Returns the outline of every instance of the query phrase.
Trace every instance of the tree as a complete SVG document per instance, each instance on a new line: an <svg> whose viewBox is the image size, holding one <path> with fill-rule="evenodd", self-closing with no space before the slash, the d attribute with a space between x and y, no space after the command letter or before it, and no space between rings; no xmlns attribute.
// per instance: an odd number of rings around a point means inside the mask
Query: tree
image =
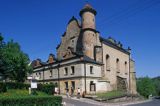
<svg viewBox="0 0 160 106"><path fill-rule="evenodd" d="M141 95L147 98L150 94L155 95L156 94L155 87L153 83L152 79L151 79L148 77L142 77L144 78L139 78L137 81L137 90L140 94Z"/></svg>
<svg viewBox="0 0 160 106"><path fill-rule="evenodd" d="M156 91L156 95L160 96L160 76L158 77L156 77L152 79L155 86Z"/></svg>
<svg viewBox="0 0 160 106"><path fill-rule="evenodd" d="M2 60L4 60L3 57L3 49L5 45L5 41L4 43L3 38L0 32L0 74L4 75L5 67L4 61Z"/></svg>
<svg viewBox="0 0 160 106"><path fill-rule="evenodd" d="M3 73L6 77L7 78L20 82L24 82L27 76L27 73L30 73L32 70L32 68L28 65L30 61L28 55L24 53L21 49L19 44L18 43L13 41L14 40L12 40L8 42L3 46L2 47L0 51L1 53L0 58L1 62L0 65L1 73Z"/></svg>

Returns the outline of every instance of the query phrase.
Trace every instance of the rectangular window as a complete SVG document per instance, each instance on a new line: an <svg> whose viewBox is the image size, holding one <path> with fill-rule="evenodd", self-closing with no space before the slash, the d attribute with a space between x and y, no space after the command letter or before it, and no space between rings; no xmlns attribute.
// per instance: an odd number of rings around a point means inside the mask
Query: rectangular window
<svg viewBox="0 0 160 106"><path fill-rule="evenodd" d="M50 77L52 77L53 73L52 74L52 70L50 70Z"/></svg>
<svg viewBox="0 0 160 106"><path fill-rule="evenodd" d="M39 71L39 78L41 78L41 73Z"/></svg>
<svg viewBox="0 0 160 106"><path fill-rule="evenodd" d="M93 66L90 66L90 74L93 74Z"/></svg>
<svg viewBox="0 0 160 106"><path fill-rule="evenodd" d="M65 82L65 89L68 89L68 82Z"/></svg>
<svg viewBox="0 0 160 106"><path fill-rule="evenodd" d="M128 74L127 71L127 62L125 60L125 74L127 75Z"/></svg>
<svg viewBox="0 0 160 106"><path fill-rule="evenodd" d="M71 66L71 75L74 75L75 71L75 67L73 66Z"/></svg>
<svg viewBox="0 0 160 106"><path fill-rule="evenodd" d="M64 71L64 75L68 75L68 68L66 67Z"/></svg>
<svg viewBox="0 0 160 106"><path fill-rule="evenodd" d="M75 81L71 81L71 86L74 90L75 88Z"/></svg>

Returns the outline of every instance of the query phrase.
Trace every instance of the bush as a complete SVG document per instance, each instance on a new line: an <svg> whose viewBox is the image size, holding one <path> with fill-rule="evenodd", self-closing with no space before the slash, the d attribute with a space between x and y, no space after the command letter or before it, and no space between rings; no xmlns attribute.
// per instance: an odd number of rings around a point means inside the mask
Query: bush
<svg viewBox="0 0 160 106"><path fill-rule="evenodd" d="M15 82L10 82L2 83L1 81L0 86L0 92L2 92L3 90L3 92L8 89L27 89L27 91L30 86L30 84L27 84ZM36 90L46 93L50 95L53 95L54 94L54 90L55 86L54 84L39 84L38 83L37 88Z"/></svg>
<svg viewBox="0 0 160 106"><path fill-rule="evenodd" d="M1 82L0 85L2 84L3 85L4 84L5 85L7 89L28 89L30 86L30 84L26 84L17 82L4 82L6 83ZM0 88L1 90L1 85Z"/></svg>
<svg viewBox="0 0 160 106"><path fill-rule="evenodd" d="M28 89L30 86L30 84L26 84L18 82L9 82L5 83L7 84L7 89Z"/></svg>
<svg viewBox="0 0 160 106"><path fill-rule="evenodd" d="M7 92L7 89L28 89L30 86L30 84L27 84L15 82L0 82L0 93L3 92Z"/></svg>
<svg viewBox="0 0 160 106"><path fill-rule="evenodd" d="M54 94L54 90L55 86L54 84L38 84L38 86L37 90L40 91L44 92L50 95L53 95Z"/></svg>
<svg viewBox="0 0 160 106"><path fill-rule="evenodd" d="M40 97L34 96L27 96L23 97L10 97L0 98L0 106L14 106L12 105L19 106L61 106L62 98L63 97L57 96L44 96Z"/></svg>
<svg viewBox="0 0 160 106"><path fill-rule="evenodd" d="M3 92L7 92L6 84L4 83L0 83L0 93Z"/></svg>

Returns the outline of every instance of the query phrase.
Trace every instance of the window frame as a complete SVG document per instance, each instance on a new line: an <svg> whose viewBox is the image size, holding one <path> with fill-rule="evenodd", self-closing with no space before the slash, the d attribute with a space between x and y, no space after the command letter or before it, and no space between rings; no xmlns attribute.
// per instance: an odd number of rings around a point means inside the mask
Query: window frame
<svg viewBox="0 0 160 106"><path fill-rule="evenodd" d="M64 70L64 76L67 76L68 74L68 67L65 67Z"/></svg>
<svg viewBox="0 0 160 106"><path fill-rule="evenodd" d="M93 66L90 66L90 74L94 74L93 70Z"/></svg>
<svg viewBox="0 0 160 106"><path fill-rule="evenodd" d="M74 75L75 73L75 66L71 66L71 75Z"/></svg>

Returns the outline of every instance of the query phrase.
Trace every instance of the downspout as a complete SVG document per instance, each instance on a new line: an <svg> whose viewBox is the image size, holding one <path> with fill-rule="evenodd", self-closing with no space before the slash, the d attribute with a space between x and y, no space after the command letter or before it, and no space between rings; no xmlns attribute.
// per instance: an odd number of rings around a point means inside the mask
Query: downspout
<svg viewBox="0 0 160 106"><path fill-rule="evenodd" d="M130 77L130 66L131 54L131 50L132 49L128 48L129 54L129 93L131 89L130 84L130 80L131 82Z"/></svg>
<svg viewBox="0 0 160 106"><path fill-rule="evenodd" d="M84 81L85 85L85 95L86 93L86 63L84 61L84 71L85 83Z"/></svg>
<svg viewBox="0 0 160 106"><path fill-rule="evenodd" d="M45 66L43 69L43 85L44 83L44 78L45 80L44 76L45 78L44 74Z"/></svg>
<svg viewBox="0 0 160 106"><path fill-rule="evenodd" d="M60 83L59 76L60 78L59 73L59 69L60 65L58 61L58 83L59 93L60 95Z"/></svg>

